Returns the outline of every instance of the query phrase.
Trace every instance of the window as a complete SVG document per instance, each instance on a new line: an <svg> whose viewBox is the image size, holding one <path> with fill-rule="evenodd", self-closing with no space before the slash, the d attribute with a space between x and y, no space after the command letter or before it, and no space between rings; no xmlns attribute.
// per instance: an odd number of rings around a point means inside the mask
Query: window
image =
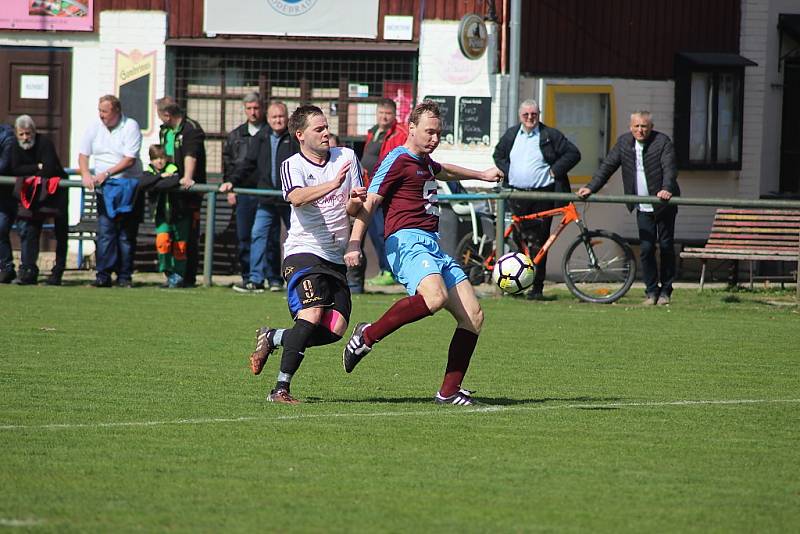
<svg viewBox="0 0 800 534"><path fill-rule="evenodd" d="M258 91L264 98L285 101L290 115L301 103L311 103L320 107L327 116L331 132L340 135L343 142L359 143L375 121L376 102L383 97L393 98L398 104L398 116L408 115L413 97L416 63L416 53L387 52L296 50L245 50L231 49L217 50L174 47L175 63L174 94L187 111L187 115L201 123L206 133L207 168L209 173L222 172L222 146L228 132L244 121L241 98L250 91Z"/></svg>
<svg viewBox="0 0 800 534"><path fill-rule="evenodd" d="M547 98L542 123L559 129L581 152L581 160L570 172L570 179L573 184L582 184L587 183L606 155L615 137L613 101L613 91L611 85L548 85L546 94Z"/></svg>
<svg viewBox="0 0 800 534"><path fill-rule="evenodd" d="M686 169L741 169L742 125L744 74L744 67L755 63L735 54L680 54L676 60L674 141L679 167Z"/></svg>

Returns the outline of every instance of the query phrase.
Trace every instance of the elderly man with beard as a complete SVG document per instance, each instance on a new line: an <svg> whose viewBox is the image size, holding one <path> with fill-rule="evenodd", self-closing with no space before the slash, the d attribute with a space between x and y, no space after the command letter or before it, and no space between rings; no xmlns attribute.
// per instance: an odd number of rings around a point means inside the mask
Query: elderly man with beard
<svg viewBox="0 0 800 534"><path fill-rule="evenodd" d="M55 223L56 245L56 261L51 274L46 283L50 285L60 285L66 261L68 225L67 213L68 195L67 190L57 186L58 180L67 178L51 139L36 133L36 124L29 115L20 115L15 122L15 134L17 141L11 152L10 174L18 177L16 190L21 199L21 204L18 209L18 226L21 242L21 262L18 279L14 282L21 285L32 285L37 283L39 271L37 264L41 231L44 220L53 216Z"/></svg>

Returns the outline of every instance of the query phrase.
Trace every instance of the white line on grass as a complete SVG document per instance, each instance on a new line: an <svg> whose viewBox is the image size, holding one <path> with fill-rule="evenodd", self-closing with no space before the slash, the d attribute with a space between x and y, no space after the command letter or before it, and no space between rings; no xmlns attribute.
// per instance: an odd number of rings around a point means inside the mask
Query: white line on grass
<svg viewBox="0 0 800 534"><path fill-rule="evenodd" d="M544 410L643 407L674 407L720 405L770 404L783 403L800 403L800 399L730 399L728 400L688 400L639 402L583 403L544 405L484 405L473 408L439 407L423 411L346 412L342 413L280 415L274 417L250 416L223 418L205 418L152 421L107 422L91 423L65 423L34 425L0 425L0 431L29 430L53 430L91 428L144 427L174 425L192 425L230 423L257 421L274 421L335 418L398 417L409 416L479 414L512 411L537 411Z"/></svg>
<svg viewBox="0 0 800 534"><path fill-rule="evenodd" d="M44 524L44 521L39 519L16 519L0 518L0 526L5 527L25 527L38 526Z"/></svg>

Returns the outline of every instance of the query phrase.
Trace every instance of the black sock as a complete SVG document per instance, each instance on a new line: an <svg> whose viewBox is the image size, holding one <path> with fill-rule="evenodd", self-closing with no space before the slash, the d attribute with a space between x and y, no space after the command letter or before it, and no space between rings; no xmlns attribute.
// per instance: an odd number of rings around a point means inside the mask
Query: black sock
<svg viewBox="0 0 800 534"><path fill-rule="evenodd" d="M283 348L280 370L283 375L293 375L299 367L304 357L304 351L308 345L309 339L316 329L316 325L302 319L297 319L293 328L286 330L283 334L282 342Z"/></svg>

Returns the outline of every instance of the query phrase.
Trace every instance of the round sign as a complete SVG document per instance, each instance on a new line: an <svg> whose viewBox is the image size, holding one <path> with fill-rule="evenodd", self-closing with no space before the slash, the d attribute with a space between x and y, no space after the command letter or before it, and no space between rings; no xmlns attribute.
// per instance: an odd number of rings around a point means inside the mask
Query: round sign
<svg viewBox="0 0 800 534"><path fill-rule="evenodd" d="M484 53L488 45L488 35L485 23L479 15L473 13L465 15L460 22L458 33L459 46L464 56L472 60L480 58Z"/></svg>

